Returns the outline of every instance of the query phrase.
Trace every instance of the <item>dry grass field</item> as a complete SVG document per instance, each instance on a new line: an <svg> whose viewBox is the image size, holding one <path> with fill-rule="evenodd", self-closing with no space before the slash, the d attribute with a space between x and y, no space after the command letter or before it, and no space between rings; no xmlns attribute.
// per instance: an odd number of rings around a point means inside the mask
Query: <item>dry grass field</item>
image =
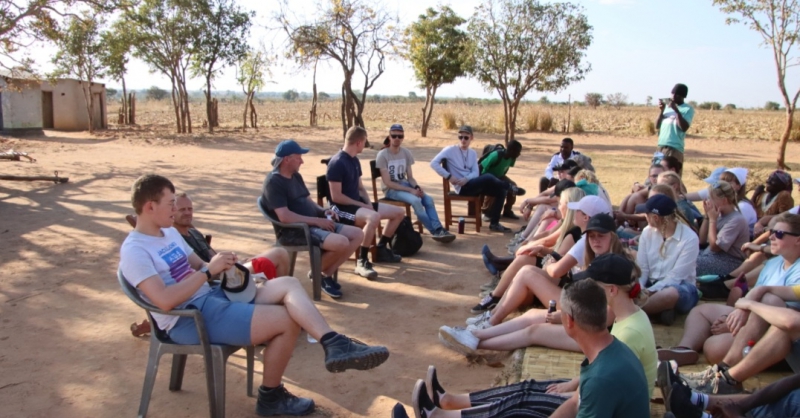
<svg viewBox="0 0 800 418"><path fill-rule="evenodd" d="M690 132L691 136L704 138L776 140L782 132L785 120L784 112L777 111L747 110L698 110ZM605 106L594 109L584 106L573 106L571 113L571 132L578 123L585 132L618 136L649 136L647 124L656 118L658 111L656 107L636 106L617 109ZM430 129L445 129L444 116L448 116L458 125L466 123L471 125L480 133L503 133L503 109L501 104L482 104L474 105L452 102L435 105ZM365 118L368 128L384 130L393 123L402 123L407 130L418 131L421 126L421 103L380 103L368 101L365 108ZM517 121L519 132L549 131L562 133L568 117L568 107L561 105L522 105ZM310 102L260 101L256 105L261 127L294 126L308 126ZM175 123L169 100L155 101L141 100L137 105L137 122L142 125L170 128ZM233 128L241 126L244 103L235 101L220 102L219 116L222 127ZM340 103L335 100L318 102L319 126L340 127ZM194 101L191 105L194 132L202 132L200 126L205 119L205 102ZM543 115L549 115L552 120L551 129L541 129ZM109 114L114 116L120 104L112 102L109 106Z"/></svg>

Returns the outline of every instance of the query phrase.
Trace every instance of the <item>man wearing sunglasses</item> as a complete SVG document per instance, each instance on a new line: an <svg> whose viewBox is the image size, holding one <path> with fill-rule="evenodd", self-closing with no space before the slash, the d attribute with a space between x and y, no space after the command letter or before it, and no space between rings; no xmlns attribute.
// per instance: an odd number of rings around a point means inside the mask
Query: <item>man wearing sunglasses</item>
<svg viewBox="0 0 800 418"><path fill-rule="evenodd" d="M460 128L458 133L459 145L452 145L444 148L430 163L432 169L451 183L458 194L464 196L475 196L484 195L494 197L494 202L487 214L490 219L490 231L506 232L511 230L498 223L506 196L510 188L510 184L499 179L495 176L488 173L481 175L476 152L469 148L474 136L471 126L465 125ZM442 160L447 160L447 171L441 166Z"/></svg>
<svg viewBox="0 0 800 418"><path fill-rule="evenodd" d="M454 235L445 230L440 222L433 199L423 191L413 176L411 167L414 163L413 154L406 148L401 146L404 139L404 130L401 124L393 124L390 128L388 146L378 153L376 159L376 165L380 172L383 185L383 190L387 199L404 202L412 206L418 218L423 225L431 234L435 241L448 243L456 239Z"/></svg>

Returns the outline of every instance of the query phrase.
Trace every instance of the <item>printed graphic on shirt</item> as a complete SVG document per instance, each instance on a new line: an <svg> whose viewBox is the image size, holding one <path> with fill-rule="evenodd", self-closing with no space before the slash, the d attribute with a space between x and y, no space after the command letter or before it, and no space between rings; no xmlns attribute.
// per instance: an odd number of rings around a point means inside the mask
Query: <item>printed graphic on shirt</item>
<svg viewBox="0 0 800 418"><path fill-rule="evenodd" d="M406 172L406 160L403 158L400 159L390 160L387 161L388 169L389 174L392 181L395 182L405 181L407 179Z"/></svg>
<svg viewBox="0 0 800 418"><path fill-rule="evenodd" d="M159 255L162 259L170 267L170 276L178 283L193 272L189 264L187 255L177 243L173 242L168 246L160 250L159 251Z"/></svg>

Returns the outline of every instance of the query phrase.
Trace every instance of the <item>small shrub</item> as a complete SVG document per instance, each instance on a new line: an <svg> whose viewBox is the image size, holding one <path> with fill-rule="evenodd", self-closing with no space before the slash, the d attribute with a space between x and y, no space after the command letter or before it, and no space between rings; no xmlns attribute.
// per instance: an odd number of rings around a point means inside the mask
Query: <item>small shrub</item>
<svg viewBox="0 0 800 418"><path fill-rule="evenodd" d="M721 108L721 104L717 102L704 102L700 104L699 104L698 108L700 109L709 110L720 110Z"/></svg>
<svg viewBox="0 0 800 418"><path fill-rule="evenodd" d="M585 132L585 130L580 120L576 118L572 123L572 127L571 131L574 133L581 133Z"/></svg>
<svg viewBox="0 0 800 418"><path fill-rule="evenodd" d="M442 117L444 128L448 130L453 130L458 128L457 123L456 117L455 113L449 110L445 110L442 114Z"/></svg>
<svg viewBox="0 0 800 418"><path fill-rule="evenodd" d="M776 102L771 101L767 101L764 107L764 110L773 111L781 110L780 109L780 104Z"/></svg>
<svg viewBox="0 0 800 418"><path fill-rule="evenodd" d="M539 116L538 112L534 109L530 109L525 115L524 121L525 127L525 132L531 132L536 131L538 126Z"/></svg>
<svg viewBox="0 0 800 418"><path fill-rule="evenodd" d="M539 116L539 129L544 132L551 132L553 124L553 119L549 112L542 112Z"/></svg>
<svg viewBox="0 0 800 418"><path fill-rule="evenodd" d="M726 104L723 109L726 110L733 110L737 109L736 105L734 104L728 103L730 104Z"/></svg>
<svg viewBox="0 0 800 418"><path fill-rule="evenodd" d="M647 119L643 119L641 124L643 133L646 135L655 135L656 133L655 123L651 120Z"/></svg>
<svg viewBox="0 0 800 418"><path fill-rule="evenodd" d="M593 107L591 108L595 109L600 105L603 103L603 95L600 93L587 93L585 96L585 101L587 105Z"/></svg>

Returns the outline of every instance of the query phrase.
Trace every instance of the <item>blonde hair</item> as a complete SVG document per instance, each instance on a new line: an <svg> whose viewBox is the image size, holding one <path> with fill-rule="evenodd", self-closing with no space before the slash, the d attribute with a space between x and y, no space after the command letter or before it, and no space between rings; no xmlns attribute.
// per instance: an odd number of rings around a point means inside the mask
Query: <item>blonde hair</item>
<svg viewBox="0 0 800 418"><path fill-rule="evenodd" d="M724 180L720 180L708 188L710 197L713 196L719 198L723 198L738 211L737 203L738 203L736 191L733 188L731 184Z"/></svg>
<svg viewBox="0 0 800 418"><path fill-rule="evenodd" d="M663 171L659 176L657 180L658 184L662 184L662 180L666 184L672 187L676 194L681 187L682 181L680 175L672 171Z"/></svg>
<svg viewBox="0 0 800 418"><path fill-rule="evenodd" d="M674 189L670 186L666 184L655 184L651 189L651 193L654 192L660 194L665 195L674 201L677 201L677 194Z"/></svg>
<svg viewBox="0 0 800 418"><path fill-rule="evenodd" d="M568 209L566 215L559 225L559 236L554 247L557 251L559 249L569 230L575 226L574 222L575 210ZM571 187L561 192L560 203L564 204L579 201L585 196L585 192L581 189L576 187Z"/></svg>
<svg viewBox="0 0 800 418"><path fill-rule="evenodd" d="M667 196L677 203L678 202L677 193L672 187L666 184L657 184L651 189L651 193L654 192ZM673 214L666 216L658 216L661 218L667 219L674 218L675 222L679 221L690 227L693 231L697 232L696 227L690 223L688 219L684 215L677 207ZM659 232L663 232L663 228L659 228ZM662 243L662 252L664 247ZM670 173L675 174L672 172L665 172Z"/></svg>
<svg viewBox="0 0 800 418"><path fill-rule="evenodd" d="M594 172L589 170L583 169L578 172L574 177L574 181L577 182L585 179L589 183L595 184L599 184L599 180Z"/></svg>
<svg viewBox="0 0 800 418"><path fill-rule="evenodd" d="M354 144L363 139L367 138L367 132L365 128L356 125L348 129L345 135L345 140L346 144L350 145Z"/></svg>

